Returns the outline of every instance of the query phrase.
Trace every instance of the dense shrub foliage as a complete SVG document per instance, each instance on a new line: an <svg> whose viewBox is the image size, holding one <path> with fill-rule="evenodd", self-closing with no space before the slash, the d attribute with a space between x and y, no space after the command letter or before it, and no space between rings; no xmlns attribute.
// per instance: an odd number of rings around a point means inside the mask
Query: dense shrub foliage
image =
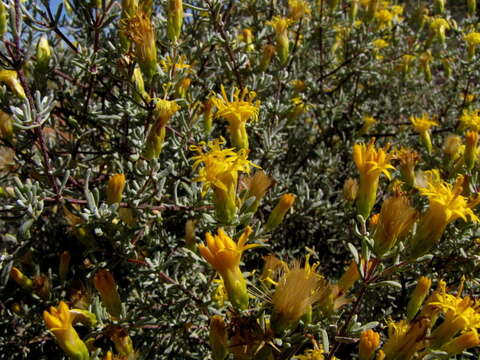
<svg viewBox="0 0 480 360"><path fill-rule="evenodd" d="M480 74L480 27L476 0L397 1L393 0L155 0L65 0L60 5L43 0L0 0L0 220L1 232L0 359L362 359L465 359L478 357L480 318L480 238L476 206L480 204L479 188Z"/></svg>

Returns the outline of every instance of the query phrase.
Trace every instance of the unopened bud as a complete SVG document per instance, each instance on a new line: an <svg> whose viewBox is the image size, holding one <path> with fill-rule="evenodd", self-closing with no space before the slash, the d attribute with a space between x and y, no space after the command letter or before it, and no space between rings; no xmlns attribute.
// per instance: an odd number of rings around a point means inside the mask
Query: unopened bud
<svg viewBox="0 0 480 360"><path fill-rule="evenodd" d="M183 22L183 0L168 0L167 24L167 33L168 37L171 41L176 42L180 36L182 26Z"/></svg>
<svg viewBox="0 0 480 360"><path fill-rule="evenodd" d="M294 194L283 194L270 215L267 222L265 226L267 230L271 231L277 227L281 224L287 211L292 207L295 201L296 197Z"/></svg>
<svg viewBox="0 0 480 360"><path fill-rule="evenodd" d="M206 134L210 134L210 133L212 129L213 113L213 109L214 105L211 99L209 99L204 102L203 107L203 112L204 130Z"/></svg>
<svg viewBox="0 0 480 360"><path fill-rule="evenodd" d="M105 331L106 336L115 344L115 348L118 353L122 358L124 357L128 359L134 358L134 354L135 354L132 341L127 331L123 328L119 326L109 326Z"/></svg>
<svg viewBox="0 0 480 360"><path fill-rule="evenodd" d="M413 319L422 305L428 293L431 286L431 279L423 276L420 277L414 290L409 300L407 307L407 318L410 322Z"/></svg>
<svg viewBox="0 0 480 360"><path fill-rule="evenodd" d="M210 346L212 350L212 356L213 360L223 360L227 357L228 353L228 340L226 327L224 321L222 317L218 315L214 315L211 319L210 325L209 338L210 342Z"/></svg>
<svg viewBox="0 0 480 360"><path fill-rule="evenodd" d="M446 0L436 0L434 1L435 5L435 8L438 14L443 14L445 10L445 6Z"/></svg>
<svg viewBox="0 0 480 360"><path fill-rule="evenodd" d="M118 174L112 175L109 179L106 192L107 196L107 203L109 204L120 203L122 199L123 193L125 186L125 175L120 173Z"/></svg>
<svg viewBox="0 0 480 360"><path fill-rule="evenodd" d="M41 72L45 72L48 70L50 58L51 58L51 49L48 42L46 35L43 35L39 40L37 44L37 70Z"/></svg>
<svg viewBox="0 0 480 360"><path fill-rule="evenodd" d="M479 137L478 133L474 131L468 131L466 134L466 143L464 157L466 167L468 170L472 170L475 165L475 163L477 159L477 149L478 145Z"/></svg>
<svg viewBox="0 0 480 360"><path fill-rule="evenodd" d="M48 299L50 295L50 281L48 277L44 275L38 275L33 278L33 289L38 295L44 299Z"/></svg>
<svg viewBox="0 0 480 360"><path fill-rule="evenodd" d="M60 255L59 268L59 276L61 281L63 282L66 280L69 269L70 262L71 260L71 256L69 251L65 251Z"/></svg>
<svg viewBox="0 0 480 360"><path fill-rule="evenodd" d="M196 246L195 235L195 229L197 221L196 219L188 219L185 224L185 234L184 239L185 237L186 247L190 250L194 250Z"/></svg>
<svg viewBox="0 0 480 360"><path fill-rule="evenodd" d="M11 116L4 112L0 110L0 138L10 141L13 137L13 122Z"/></svg>
<svg viewBox="0 0 480 360"><path fill-rule="evenodd" d="M343 196L346 201L350 203L354 202L357 196L358 192L358 188L359 188L357 180L352 178L348 178L345 182L343 188Z"/></svg>
<svg viewBox="0 0 480 360"><path fill-rule="evenodd" d="M120 297L118 293L116 284L112 274L106 269L98 270L93 279L94 285L97 290L100 294L102 302L109 314L116 318L120 318L121 312L121 301Z"/></svg>
<svg viewBox="0 0 480 360"><path fill-rule="evenodd" d="M12 70L1 70L0 73L0 83L5 83L15 94L23 99L26 99L26 95L24 90L18 78L18 75L16 71Z"/></svg>
<svg viewBox="0 0 480 360"><path fill-rule="evenodd" d="M376 332L371 329L364 331L360 334L359 355L359 360L371 360L380 344L380 335Z"/></svg>
<svg viewBox="0 0 480 360"><path fill-rule="evenodd" d="M271 60L276 51L276 49L273 45L269 44L268 44L263 47L263 52L261 60L259 66L259 71L261 72L265 72L269 66L271 62Z"/></svg>
<svg viewBox="0 0 480 360"><path fill-rule="evenodd" d="M10 274L11 278L21 286L22 288L27 289L31 289L33 285L33 281L22 273L18 268L14 267L11 268Z"/></svg>
<svg viewBox="0 0 480 360"><path fill-rule="evenodd" d="M8 13L6 8L2 1L0 1L0 38L2 38L5 33L6 33L8 25Z"/></svg>
<svg viewBox="0 0 480 360"><path fill-rule="evenodd" d="M467 12L469 16L475 16L476 12L476 7L477 3L476 0L467 0L467 4L468 12Z"/></svg>

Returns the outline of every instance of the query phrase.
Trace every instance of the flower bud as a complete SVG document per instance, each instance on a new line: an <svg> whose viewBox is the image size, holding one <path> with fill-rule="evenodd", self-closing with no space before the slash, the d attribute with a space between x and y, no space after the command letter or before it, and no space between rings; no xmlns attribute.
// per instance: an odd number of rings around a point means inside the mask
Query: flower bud
<svg viewBox="0 0 480 360"><path fill-rule="evenodd" d="M32 289L33 285L33 281L22 273L18 268L14 267L11 268L10 274L11 278L21 286L22 288L27 289Z"/></svg>
<svg viewBox="0 0 480 360"><path fill-rule="evenodd" d="M468 131L466 134L466 143L465 148L464 159L466 167L468 170L472 170L474 168L476 160L477 160L477 152L479 136L477 132L473 131Z"/></svg>
<svg viewBox="0 0 480 360"><path fill-rule="evenodd" d="M212 111L214 107L213 101L209 98L203 104L203 112L204 130L206 134L210 134L210 133L212 129L213 113Z"/></svg>
<svg viewBox="0 0 480 360"><path fill-rule="evenodd" d="M441 347L441 350L447 352L449 356L459 355L469 348L476 347L480 345L480 341L477 330L473 328L473 330L468 331L457 337L453 340L447 344Z"/></svg>
<svg viewBox="0 0 480 360"><path fill-rule="evenodd" d="M213 315L210 322L209 340L212 351L212 356L213 360L223 360L227 357L228 353L228 340L226 327L224 321L222 317L218 315Z"/></svg>
<svg viewBox="0 0 480 360"><path fill-rule="evenodd" d="M6 32L7 32L8 22L8 12L3 3L3 1L0 1L0 37L1 39Z"/></svg>
<svg viewBox="0 0 480 360"><path fill-rule="evenodd" d="M338 286L345 292L349 290L353 286L356 281L360 279L360 275L358 271L358 266L356 262L352 260L349 266L338 281Z"/></svg>
<svg viewBox="0 0 480 360"><path fill-rule="evenodd" d="M142 103L141 102L145 101L149 102L151 99L149 95L145 90L144 80L140 69L137 65L133 72L132 76L132 80L135 86L135 98L138 102Z"/></svg>
<svg viewBox="0 0 480 360"><path fill-rule="evenodd" d="M12 91L18 96L23 99L26 99L26 95L24 90L19 80L18 79L18 75L16 71L12 70L1 70L0 73L0 83L5 83L10 89Z"/></svg>
<svg viewBox="0 0 480 360"><path fill-rule="evenodd" d="M44 299L48 299L50 295L50 281L48 277L44 275L38 275L33 278L33 289L40 297Z"/></svg>
<svg viewBox="0 0 480 360"><path fill-rule="evenodd" d="M135 354L132 341L127 331L123 328L119 326L112 325L107 327L105 331L105 335L115 344L115 348L118 353L120 357L128 359L135 359Z"/></svg>
<svg viewBox="0 0 480 360"><path fill-rule="evenodd" d="M258 171L252 176L244 180L244 182L247 187L247 192L245 198L246 200L254 196L255 200L247 211L248 212L255 212L257 209L261 201L270 187L275 183L263 170Z"/></svg>
<svg viewBox="0 0 480 360"><path fill-rule="evenodd" d="M448 136L447 136L444 142L443 150L444 154L448 157L448 160L453 161L460 157L462 152L462 141L460 137L456 135L450 135Z"/></svg>
<svg viewBox="0 0 480 360"><path fill-rule="evenodd" d="M265 228L269 231L273 230L281 224L287 211L292 207L295 201L296 197L294 194L289 194L282 195L279 201L271 213L265 226Z"/></svg>
<svg viewBox="0 0 480 360"><path fill-rule="evenodd" d="M94 285L97 290L100 294L102 302L109 314L116 318L120 318L122 306L120 297L118 293L116 284L112 274L106 269L98 270L93 279Z"/></svg>
<svg viewBox="0 0 480 360"><path fill-rule="evenodd" d="M60 255L59 268L59 276L61 281L65 283L69 269L70 262L71 260L71 256L69 251L65 251Z"/></svg>
<svg viewBox="0 0 480 360"><path fill-rule="evenodd" d="M0 110L0 138L10 141L12 140L14 132L13 131L13 122L11 116L4 112Z"/></svg>
<svg viewBox="0 0 480 360"><path fill-rule="evenodd" d="M288 28L292 21L292 20L287 18L275 16L272 20L267 22L267 24L273 27L275 31L276 35L276 49L279 56L280 63L285 66L287 62L289 54L289 47Z"/></svg>
<svg viewBox="0 0 480 360"><path fill-rule="evenodd" d="M167 21L167 34L170 41L176 42L180 35L183 22L183 0L168 0Z"/></svg>
<svg viewBox="0 0 480 360"><path fill-rule="evenodd" d="M431 279L423 276L420 277L414 290L410 297L407 307L407 320L412 321L423 303L428 293L431 286Z"/></svg>
<svg viewBox="0 0 480 360"><path fill-rule="evenodd" d="M359 355L359 360L371 360L380 344L380 335L376 332L371 329L364 331L360 334Z"/></svg>
<svg viewBox="0 0 480 360"><path fill-rule="evenodd" d="M434 0L435 8L437 13L442 14L444 13L445 9L445 4L446 0Z"/></svg>
<svg viewBox="0 0 480 360"><path fill-rule="evenodd" d="M272 58L276 51L276 49L273 45L269 44L268 44L263 47L263 52L261 60L259 66L259 71L261 72L265 72L269 66Z"/></svg>
<svg viewBox="0 0 480 360"><path fill-rule="evenodd" d="M358 192L358 184L357 180L352 178L348 178L345 182L343 188L343 196L345 200L349 203L353 203L355 200L357 196Z"/></svg>
<svg viewBox="0 0 480 360"><path fill-rule="evenodd" d="M467 6L468 10L467 14L470 16L475 16L476 12L476 7L477 3L476 0L467 0Z"/></svg>
<svg viewBox="0 0 480 360"><path fill-rule="evenodd" d="M187 77L183 78L177 83L175 89L176 91L175 96L176 94L176 98L186 98L188 88L189 88L192 81L192 79Z"/></svg>
<svg viewBox="0 0 480 360"><path fill-rule="evenodd" d="M184 239L185 237L186 247L190 250L194 250L196 246L195 235L195 229L197 221L196 219L188 219L185 224L185 234Z"/></svg>
<svg viewBox="0 0 480 360"><path fill-rule="evenodd" d="M351 22L351 23L355 23L357 16L359 4L359 0L352 0L350 4L349 13L349 18Z"/></svg>
<svg viewBox="0 0 480 360"><path fill-rule="evenodd" d="M48 42L46 35L43 35L39 40L37 44L37 54L36 52L37 60L37 70L41 72L45 72L48 70L50 58L51 58L51 49Z"/></svg>
<svg viewBox="0 0 480 360"><path fill-rule="evenodd" d="M123 193L125 186L125 175L120 173L118 174L112 175L109 179L106 192L107 198L107 203L109 204L120 203L122 199Z"/></svg>

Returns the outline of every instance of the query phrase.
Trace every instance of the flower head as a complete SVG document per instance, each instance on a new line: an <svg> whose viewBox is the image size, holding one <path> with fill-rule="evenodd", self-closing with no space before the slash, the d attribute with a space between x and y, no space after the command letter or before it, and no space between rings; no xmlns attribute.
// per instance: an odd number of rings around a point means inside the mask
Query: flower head
<svg viewBox="0 0 480 360"><path fill-rule="evenodd" d="M247 226L236 244L221 228L217 230L217 235L213 235L209 232L205 235L207 246L200 244L199 248L200 253L222 277L224 286L227 292L229 299L233 306L240 309L244 309L248 307L249 296L247 292L246 282L240 269L240 264L242 253L246 250L260 246L259 244L252 244L246 245L248 238L252 232L251 228Z"/></svg>
<svg viewBox="0 0 480 360"><path fill-rule="evenodd" d="M288 3L289 12L289 16L292 20L296 21L309 16L311 15L311 10L310 6L307 1L301 0L289 0Z"/></svg>
<svg viewBox="0 0 480 360"><path fill-rule="evenodd" d="M44 310L43 314L44 320L47 327L54 335L58 343L71 359L86 360L90 359L88 350L84 342L79 338L78 334L73 327L72 324L76 316L74 310L70 310L68 306L65 302L61 301L57 308L51 307L49 312Z"/></svg>
<svg viewBox="0 0 480 360"><path fill-rule="evenodd" d="M106 189L107 197L107 203L109 204L120 203L123 195L123 191L125 187L125 175L121 173L110 176L108 181L107 190Z"/></svg>
<svg viewBox="0 0 480 360"><path fill-rule="evenodd" d="M471 130L478 131L476 132L480 131L480 109L477 109L473 110L463 110L462 114L459 119L461 123L462 128L467 128Z"/></svg>
<svg viewBox="0 0 480 360"><path fill-rule="evenodd" d="M389 170L394 168L390 163L390 162L394 155L387 153L387 149L379 148L380 149L375 148L374 139L367 145L363 144L355 144L353 148L353 158L360 174L360 181L357 199L357 207L358 211L364 218L368 217L375 203L379 178L382 173L390 179L390 174Z"/></svg>
<svg viewBox="0 0 480 360"><path fill-rule="evenodd" d="M197 169L202 163L203 165L198 172L198 177L193 180L204 183L203 190L203 196L209 188L219 188L227 192L232 184L236 186L239 172L249 173L251 166L258 167L247 159L248 155L248 151L244 149L236 152L232 148L222 149L222 146L226 141L222 138L206 142L202 142L197 146L192 146L189 148L199 154L191 158L194 162L193 166L193 170ZM209 150L207 152L203 151L206 146Z"/></svg>
<svg viewBox="0 0 480 360"><path fill-rule="evenodd" d="M251 228L247 227L242 234L236 243L226 234L223 228L219 228L216 235L213 235L209 232L205 235L207 247L203 244L199 244L199 250L202 256L221 274L230 269L239 266L242 255L242 253L246 250L260 246L259 244L250 244L246 245L248 238L252 232Z"/></svg>
<svg viewBox="0 0 480 360"><path fill-rule="evenodd" d="M222 84L221 89L221 97L212 97L211 100L218 110L216 114L217 118L221 117L227 120L229 124L229 130L232 141L237 148L242 149L248 149L248 136L245 127L246 123L250 120L254 121L257 120L259 112L260 101L253 102L256 96L255 92L249 91L246 87L242 90L234 88L233 96L229 99Z"/></svg>
<svg viewBox="0 0 480 360"><path fill-rule="evenodd" d="M371 360L376 350L379 346L380 342L380 334L370 329L365 331L360 334L359 355L359 360Z"/></svg>
<svg viewBox="0 0 480 360"><path fill-rule="evenodd" d="M418 188L421 194L428 197L429 201L429 211L441 213L445 215L445 221L449 223L461 217L465 221L467 221L469 216L471 221L476 222L480 221L478 217L474 213L472 208L478 204L477 200L469 202L465 196L461 195L463 191L463 187L464 179L462 175L458 176L456 181L453 185L446 182L441 179L438 170L431 171L431 176L426 187Z"/></svg>
<svg viewBox="0 0 480 360"><path fill-rule="evenodd" d="M387 153L386 148L375 148L374 139L368 145L362 144L355 144L353 148L353 158L361 176L376 177L383 173L389 180L391 177L389 170L395 168L389 163L393 157L393 155Z"/></svg>
<svg viewBox="0 0 480 360"><path fill-rule="evenodd" d="M302 268L297 261L291 269L286 271L279 281L272 298L273 310L271 325L275 332L280 332L289 327L294 326L316 301L320 299L321 295L320 288L323 283L323 277L315 272L317 265L310 266L307 259L306 265Z"/></svg>
<svg viewBox="0 0 480 360"><path fill-rule="evenodd" d="M138 9L134 15L124 19L122 26L122 30L126 37L128 37L135 45L135 57L145 75L150 79L156 73L157 55L155 33L153 25L148 15L143 11Z"/></svg>
<svg viewBox="0 0 480 360"><path fill-rule="evenodd" d="M430 120L428 114L424 114L420 117L411 116L410 118L410 122L411 122L414 129L416 132L421 133L430 130L431 126L432 127L440 125L436 122L432 120Z"/></svg>
<svg viewBox="0 0 480 360"><path fill-rule="evenodd" d="M473 47L480 45L480 33L478 32L471 32L464 36L464 38L465 42L469 45L467 46L475 46Z"/></svg>

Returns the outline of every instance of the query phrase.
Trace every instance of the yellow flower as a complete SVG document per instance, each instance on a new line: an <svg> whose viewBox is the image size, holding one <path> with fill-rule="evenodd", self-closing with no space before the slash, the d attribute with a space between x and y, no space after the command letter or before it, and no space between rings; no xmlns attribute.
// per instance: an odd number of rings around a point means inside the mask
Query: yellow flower
<svg viewBox="0 0 480 360"><path fill-rule="evenodd" d="M379 178L382 173L388 178L391 178L389 170L394 168L390 163L392 155L387 153L387 149L376 149L375 147L374 138L368 145L362 144L355 144L353 148L353 158L358 170L360 174L360 179L359 190L357 198L357 210L365 219L369 216L372 209L375 204Z"/></svg>
<svg viewBox="0 0 480 360"><path fill-rule="evenodd" d="M260 101L253 102L256 96L255 92L249 91L245 87L241 92L240 89L234 88L233 99L228 98L223 85L221 87L221 96L212 97L211 100L218 110L215 117L222 117L228 121L229 125L229 130L232 142L238 149L248 149L248 136L246 130L246 123L250 120L254 121L258 119Z"/></svg>
<svg viewBox="0 0 480 360"><path fill-rule="evenodd" d="M186 63L186 56L182 55L180 56L179 56L174 59L171 58L173 57L168 56L160 61L160 65L162 68L163 72L168 72L172 71L174 73L178 71L183 71L190 72L192 68L190 64Z"/></svg>
<svg viewBox="0 0 480 360"><path fill-rule="evenodd" d="M386 9L382 9L382 10L377 11L374 16L378 24L378 27L380 30L391 27L394 16L390 11Z"/></svg>
<svg viewBox="0 0 480 360"><path fill-rule="evenodd" d="M151 160L160 156L164 143L166 132L166 127L170 118L181 108L176 102L163 99L155 99L156 103L154 113L157 119L156 120L151 127L147 136L145 148L143 154L147 160Z"/></svg>
<svg viewBox="0 0 480 360"><path fill-rule="evenodd" d="M363 119L363 125L358 134L360 136L365 135L370 129L370 128L378 122L374 117L365 115L367 116L363 116L362 121Z"/></svg>
<svg viewBox="0 0 480 360"><path fill-rule="evenodd" d="M422 348L430 325L430 319L422 318L409 324L405 319L398 322L388 321L388 339L383 346L382 349L385 354L385 360L397 359L408 360L412 359L415 352Z"/></svg>
<svg viewBox="0 0 480 360"><path fill-rule="evenodd" d="M269 231L273 230L280 225L289 209L292 207L297 197L293 194L288 193L283 195L282 195L279 201L275 207L272 211L264 227Z"/></svg>
<svg viewBox="0 0 480 360"><path fill-rule="evenodd" d="M427 296L431 286L431 280L427 277L424 276L420 277L414 290L410 297L409 301L407 305L407 319L411 321L415 316L422 305L422 304Z"/></svg>
<svg viewBox="0 0 480 360"><path fill-rule="evenodd" d="M396 159L399 160L399 168L402 179L404 181L410 186L414 186L415 176L415 167L420 158L419 154L415 151L408 148L402 147L396 151L395 156Z"/></svg>
<svg viewBox="0 0 480 360"><path fill-rule="evenodd" d="M120 203L122 199L122 196L125 185L125 174L115 174L110 177L108 183L106 192L107 194L107 203L109 204Z"/></svg>
<svg viewBox="0 0 480 360"><path fill-rule="evenodd" d="M352 178L348 178L345 182L343 188L343 196L346 201L350 203L354 202L358 194L358 184L357 180Z"/></svg>
<svg viewBox="0 0 480 360"><path fill-rule="evenodd" d="M102 302L109 314L116 318L120 318L122 308L121 300L118 292L116 283L111 272L106 269L99 269L93 278L94 285L97 290L100 294Z"/></svg>
<svg viewBox="0 0 480 360"><path fill-rule="evenodd" d="M466 42L467 43L467 47L469 59L472 59L475 55L475 51L477 46L480 45L480 33L478 32L471 32L464 36L465 43Z"/></svg>
<svg viewBox="0 0 480 360"><path fill-rule="evenodd" d="M240 264L242 253L246 250L260 246L259 244L252 244L246 245L248 238L252 232L251 228L247 226L236 244L220 227L215 236L208 232L205 237L207 245L201 244L199 246L200 253L212 266L221 276L230 301L234 307L241 309L247 309L249 296L247 292L246 282L240 269Z"/></svg>
<svg viewBox="0 0 480 360"><path fill-rule="evenodd" d="M199 168L198 177L193 180L204 183L202 193L203 197L210 187L214 189L214 200L217 217L222 221L228 223L232 221L237 211L237 201L236 192L239 172L249 173L252 166L259 167L247 160L249 150L243 149L236 153L233 148L227 149L222 149L221 145L226 141L222 138L206 143L202 142L197 146L192 146L189 148L199 154L191 158L194 159L193 170ZM203 151L205 146L210 150L207 152ZM201 163L204 166L200 167Z"/></svg>
<svg viewBox="0 0 480 360"><path fill-rule="evenodd" d="M26 99L26 95L24 90L18 78L18 75L16 71L12 70L0 70L0 83L5 83L15 94L23 99Z"/></svg>
<svg viewBox="0 0 480 360"><path fill-rule="evenodd" d="M183 20L184 15L183 10L183 0L168 0L167 17L167 33L168 37L171 41L176 42L180 36Z"/></svg>
<svg viewBox="0 0 480 360"><path fill-rule="evenodd" d="M323 277L315 272L317 265L310 266L307 259L304 268L300 267L299 263L295 262L292 268L284 273L277 285L272 298L273 310L271 321L271 326L274 332L279 334L288 328L294 327L298 322L311 308L314 303L319 300L321 296L320 289Z"/></svg>
<svg viewBox="0 0 480 360"><path fill-rule="evenodd" d="M270 187L274 184L274 180L269 177L263 170L257 171L254 175L243 180L244 185L248 189L244 199L248 199L254 196L255 200L248 210L250 212L255 212L259 205L261 201Z"/></svg>
<svg viewBox="0 0 480 360"><path fill-rule="evenodd" d="M462 114L459 119L461 123L462 128L467 128L474 131L480 131L480 109L470 110L464 109L466 110L463 110Z"/></svg>
<svg viewBox="0 0 480 360"><path fill-rule="evenodd" d="M127 18L122 22L122 30L126 36L135 44L135 57L141 68L145 76L150 79L154 76L157 70L156 68L157 64L157 54L155 33L153 25L148 15L141 10L138 10L134 15Z"/></svg>
<svg viewBox="0 0 480 360"><path fill-rule="evenodd" d="M426 212L421 218L415 235L411 243L411 257L416 258L424 254L432 248L440 239L447 225L460 217L465 221L469 219L474 222L479 222L478 218L471 209L479 204L480 198L470 201L462 195L464 179L463 176L458 176L456 183L452 185L442 180L438 170L434 170L426 174L429 178L426 187L420 187L419 190L421 194L428 197L429 201L429 206Z"/></svg>
<svg viewBox="0 0 480 360"><path fill-rule="evenodd" d="M446 19L438 17L437 18L433 18L431 22L430 23L430 37L427 41L427 45L428 45L434 40L432 39L437 39L443 44L444 44L446 40L445 36L445 32L450 29L450 25Z"/></svg>
<svg viewBox="0 0 480 360"><path fill-rule="evenodd" d="M289 0L288 3L289 12L289 16L292 20L297 21L305 17L307 17L311 15L311 10L310 6L306 1L302 0Z"/></svg>
<svg viewBox="0 0 480 360"><path fill-rule="evenodd" d="M468 296L464 298L461 297L461 286L457 296L446 293L443 288L436 292L436 297L426 305L429 307L441 311L444 315L444 320L439 326L432 331L430 338L430 345L434 348L439 348L445 345L453 339L459 332L463 332L473 330L480 328L480 310L477 302Z"/></svg>
<svg viewBox="0 0 480 360"><path fill-rule="evenodd" d="M371 360L373 357L375 352L379 346L380 342L380 335L376 332L371 329L364 331L360 334L359 353L359 360Z"/></svg>
<svg viewBox="0 0 480 360"><path fill-rule="evenodd" d="M390 45L386 40L379 38L381 39L377 39L373 41L372 40L372 45L377 49L382 49L388 47Z"/></svg>
<svg viewBox="0 0 480 360"><path fill-rule="evenodd" d="M421 137L422 141L424 145L427 149L428 153L431 153L432 145L430 135L430 128L436 126L440 126L436 121L430 120L428 114L424 114L420 117L410 116L410 121L415 131L419 133Z"/></svg>
<svg viewBox="0 0 480 360"><path fill-rule="evenodd" d="M261 72L265 72L270 64L272 58L276 51L276 49L273 45L269 44L266 44L263 48L262 57L259 65L259 69Z"/></svg>
<svg viewBox="0 0 480 360"><path fill-rule="evenodd" d="M209 342L212 349L212 356L213 360L223 360L227 357L228 353L228 338L227 329L224 321L222 317L218 315L213 315L210 322L209 333Z"/></svg>
<svg viewBox="0 0 480 360"><path fill-rule="evenodd" d="M275 29L276 35L276 39L277 45L276 49L279 55L281 65L285 65L287 62L289 54L289 49L288 28L293 21L293 20L283 17L274 16L272 20L268 21L265 23Z"/></svg>
<svg viewBox="0 0 480 360"><path fill-rule="evenodd" d="M464 146L462 145L462 141L460 137L456 135L448 135L444 142L443 150L445 154L449 159L450 161L455 160L461 156L462 155L464 150Z"/></svg>
<svg viewBox="0 0 480 360"><path fill-rule="evenodd" d="M473 329L460 335L450 342L441 347L441 350L447 352L449 356L459 355L464 351L470 348L480 346L480 339L477 330Z"/></svg>
<svg viewBox="0 0 480 360"><path fill-rule="evenodd" d="M78 360L86 360L90 359L88 350L84 342L79 338L78 334L72 326L72 322L76 316L69 308L62 300L57 308L53 307L50 308L50 312L44 311L43 314L44 320L49 331L53 333L59 345L71 359Z"/></svg>
<svg viewBox="0 0 480 360"><path fill-rule="evenodd" d="M406 235L410 230L417 216L416 210L410 206L410 200L398 191L394 196L387 199L383 203L373 237L374 239L374 250L377 255L381 256L391 249L396 245L398 239Z"/></svg>
<svg viewBox="0 0 480 360"><path fill-rule="evenodd" d="M238 39L246 44L246 48L247 52L255 51L254 50L255 48L253 42L254 38L252 30L249 28L243 28L241 32L238 37Z"/></svg>
<svg viewBox="0 0 480 360"><path fill-rule="evenodd" d="M465 138L466 139L465 144L464 161L467 169L471 171L474 167L477 159L477 155L479 136L478 132L474 131L467 131Z"/></svg>

